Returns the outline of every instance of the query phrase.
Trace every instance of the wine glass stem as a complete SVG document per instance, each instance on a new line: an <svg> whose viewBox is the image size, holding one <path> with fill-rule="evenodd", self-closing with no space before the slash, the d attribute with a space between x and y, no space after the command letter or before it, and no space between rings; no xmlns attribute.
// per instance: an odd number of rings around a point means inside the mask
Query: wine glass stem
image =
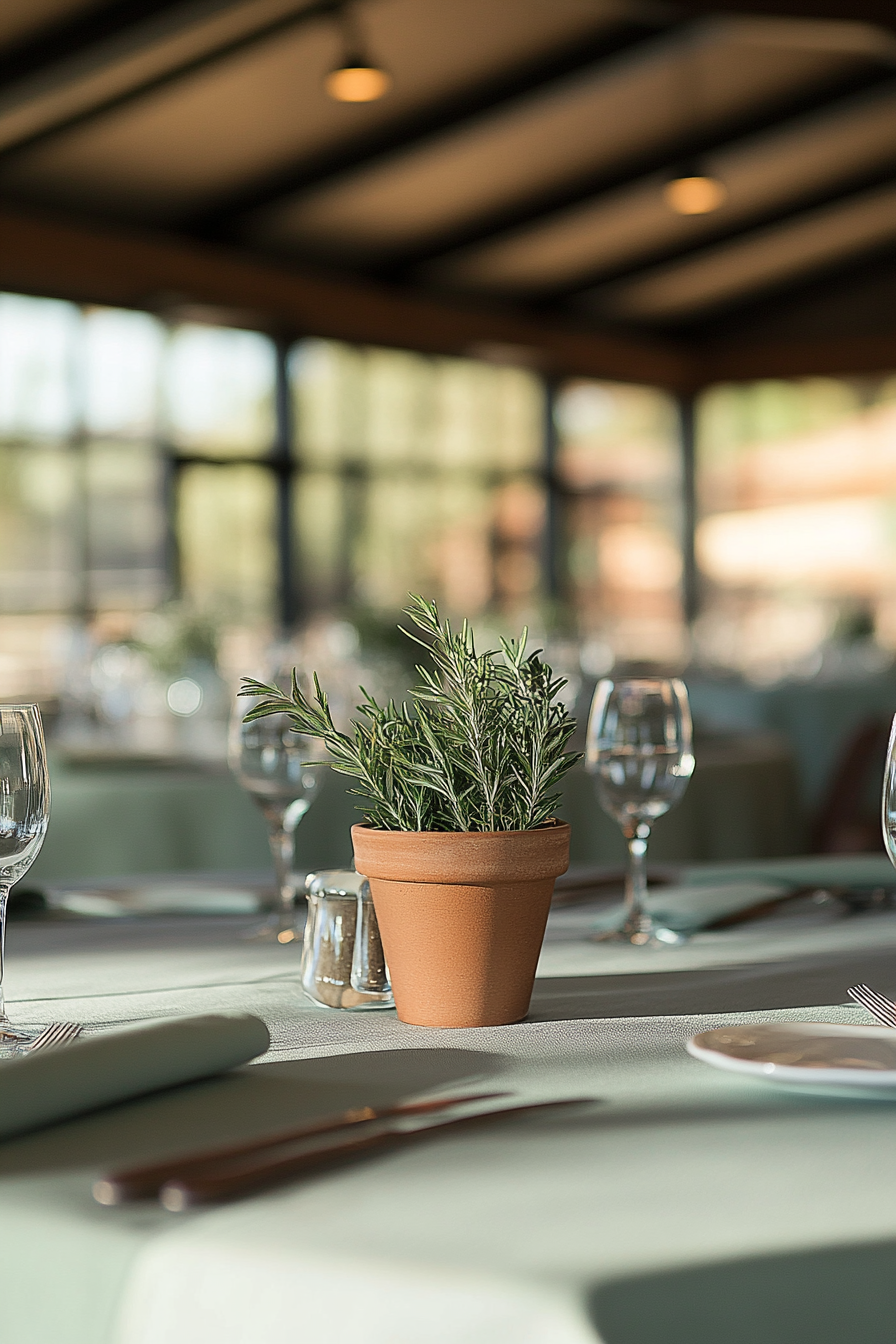
<svg viewBox="0 0 896 1344"><path fill-rule="evenodd" d="M281 927L291 926L294 915L295 887L294 874L295 848L295 833L299 822L310 805L304 800L295 800L277 820L269 822L269 838L278 892Z"/></svg>
<svg viewBox="0 0 896 1344"><path fill-rule="evenodd" d="M8 898L11 884L0 884L0 1022L8 1021L5 1005L3 989L3 983L5 960L5 942Z"/></svg>
<svg viewBox="0 0 896 1344"><path fill-rule="evenodd" d="M649 917L646 910L647 882L646 871L646 856L650 829L646 824L640 823L632 835L627 836L629 855L629 863L626 879L624 929L628 932L645 930L649 925Z"/></svg>
<svg viewBox="0 0 896 1344"><path fill-rule="evenodd" d="M291 913L294 897L293 883L294 841L294 832L281 825L271 827L269 836L273 863L277 887L280 913L284 917Z"/></svg>

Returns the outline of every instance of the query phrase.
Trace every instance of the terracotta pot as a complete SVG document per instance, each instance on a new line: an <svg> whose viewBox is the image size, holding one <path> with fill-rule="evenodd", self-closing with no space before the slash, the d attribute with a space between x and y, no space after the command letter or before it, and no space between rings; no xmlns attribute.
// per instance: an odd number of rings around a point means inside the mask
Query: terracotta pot
<svg viewBox="0 0 896 1344"><path fill-rule="evenodd" d="M442 1027L465 1027L509 1024L520 1020L527 1014L555 879L568 868L570 828L566 822L552 822L534 830L474 833L381 831L361 825L351 827L356 868L368 877L399 1018L409 1024Z"/></svg>

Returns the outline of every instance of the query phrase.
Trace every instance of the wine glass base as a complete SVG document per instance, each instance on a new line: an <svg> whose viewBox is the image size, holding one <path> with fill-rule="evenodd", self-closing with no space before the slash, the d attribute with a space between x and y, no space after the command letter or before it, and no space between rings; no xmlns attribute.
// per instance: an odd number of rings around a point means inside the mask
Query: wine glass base
<svg viewBox="0 0 896 1344"><path fill-rule="evenodd" d="M592 935L592 941L604 943L625 944L641 947L652 947L656 948L683 945L687 940L685 935L662 926L650 924L646 927L642 925L634 927L623 926L619 928L599 932Z"/></svg>
<svg viewBox="0 0 896 1344"><path fill-rule="evenodd" d="M270 943L277 943L284 945L302 941L302 933L296 928L294 923L285 919L280 913L276 913L260 924L245 932L242 936L247 941Z"/></svg>
<svg viewBox="0 0 896 1344"><path fill-rule="evenodd" d="M15 1057L27 1053L29 1045L44 1030L44 1026L31 1024L14 1024L4 1020L0 1025L0 1058L6 1058Z"/></svg>

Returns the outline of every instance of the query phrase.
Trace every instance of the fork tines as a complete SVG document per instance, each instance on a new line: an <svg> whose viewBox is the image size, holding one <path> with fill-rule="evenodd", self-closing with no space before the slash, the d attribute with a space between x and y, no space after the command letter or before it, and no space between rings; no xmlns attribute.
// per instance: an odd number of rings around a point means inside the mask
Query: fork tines
<svg viewBox="0 0 896 1344"><path fill-rule="evenodd" d="M896 1003L872 990L869 986L861 984L848 988L849 997L862 1006L886 1026L896 1028Z"/></svg>
<svg viewBox="0 0 896 1344"><path fill-rule="evenodd" d="M82 1029L80 1023L68 1022L52 1022L28 1045L28 1053L49 1048L55 1048L66 1044L77 1038Z"/></svg>

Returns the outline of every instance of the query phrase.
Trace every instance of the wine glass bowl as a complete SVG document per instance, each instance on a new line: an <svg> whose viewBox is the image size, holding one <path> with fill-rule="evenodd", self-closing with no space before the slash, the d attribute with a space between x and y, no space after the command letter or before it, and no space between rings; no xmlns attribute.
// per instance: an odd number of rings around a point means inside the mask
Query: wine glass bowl
<svg viewBox="0 0 896 1344"><path fill-rule="evenodd" d="M295 831L318 794L325 765L325 746L317 740L293 732L286 715L280 714L245 723L242 717L252 703L238 707L232 720L229 741L229 762L234 775L260 809L266 821L278 891L276 912L253 936L285 943L295 940L295 906L296 884L294 869Z"/></svg>
<svg viewBox="0 0 896 1344"><path fill-rule="evenodd" d="M883 839L886 851L892 865L896 868L896 716L894 716L891 726L884 772L881 806L881 815Z"/></svg>
<svg viewBox="0 0 896 1344"><path fill-rule="evenodd" d="M40 711L36 704L0 705L0 1038L7 1046L31 1040L40 1031L12 1026L7 1016L3 994L6 919L9 890L32 865L42 845L49 819L50 788Z"/></svg>
<svg viewBox="0 0 896 1344"><path fill-rule="evenodd" d="M587 729L586 768L593 774L599 805L621 828L629 849L625 910L621 926L604 937L637 945L678 943L680 936L654 923L645 907L647 845L653 824L681 799L694 768L691 721L686 688L682 680L661 678L634 678L622 680L602 679L595 690Z"/></svg>

